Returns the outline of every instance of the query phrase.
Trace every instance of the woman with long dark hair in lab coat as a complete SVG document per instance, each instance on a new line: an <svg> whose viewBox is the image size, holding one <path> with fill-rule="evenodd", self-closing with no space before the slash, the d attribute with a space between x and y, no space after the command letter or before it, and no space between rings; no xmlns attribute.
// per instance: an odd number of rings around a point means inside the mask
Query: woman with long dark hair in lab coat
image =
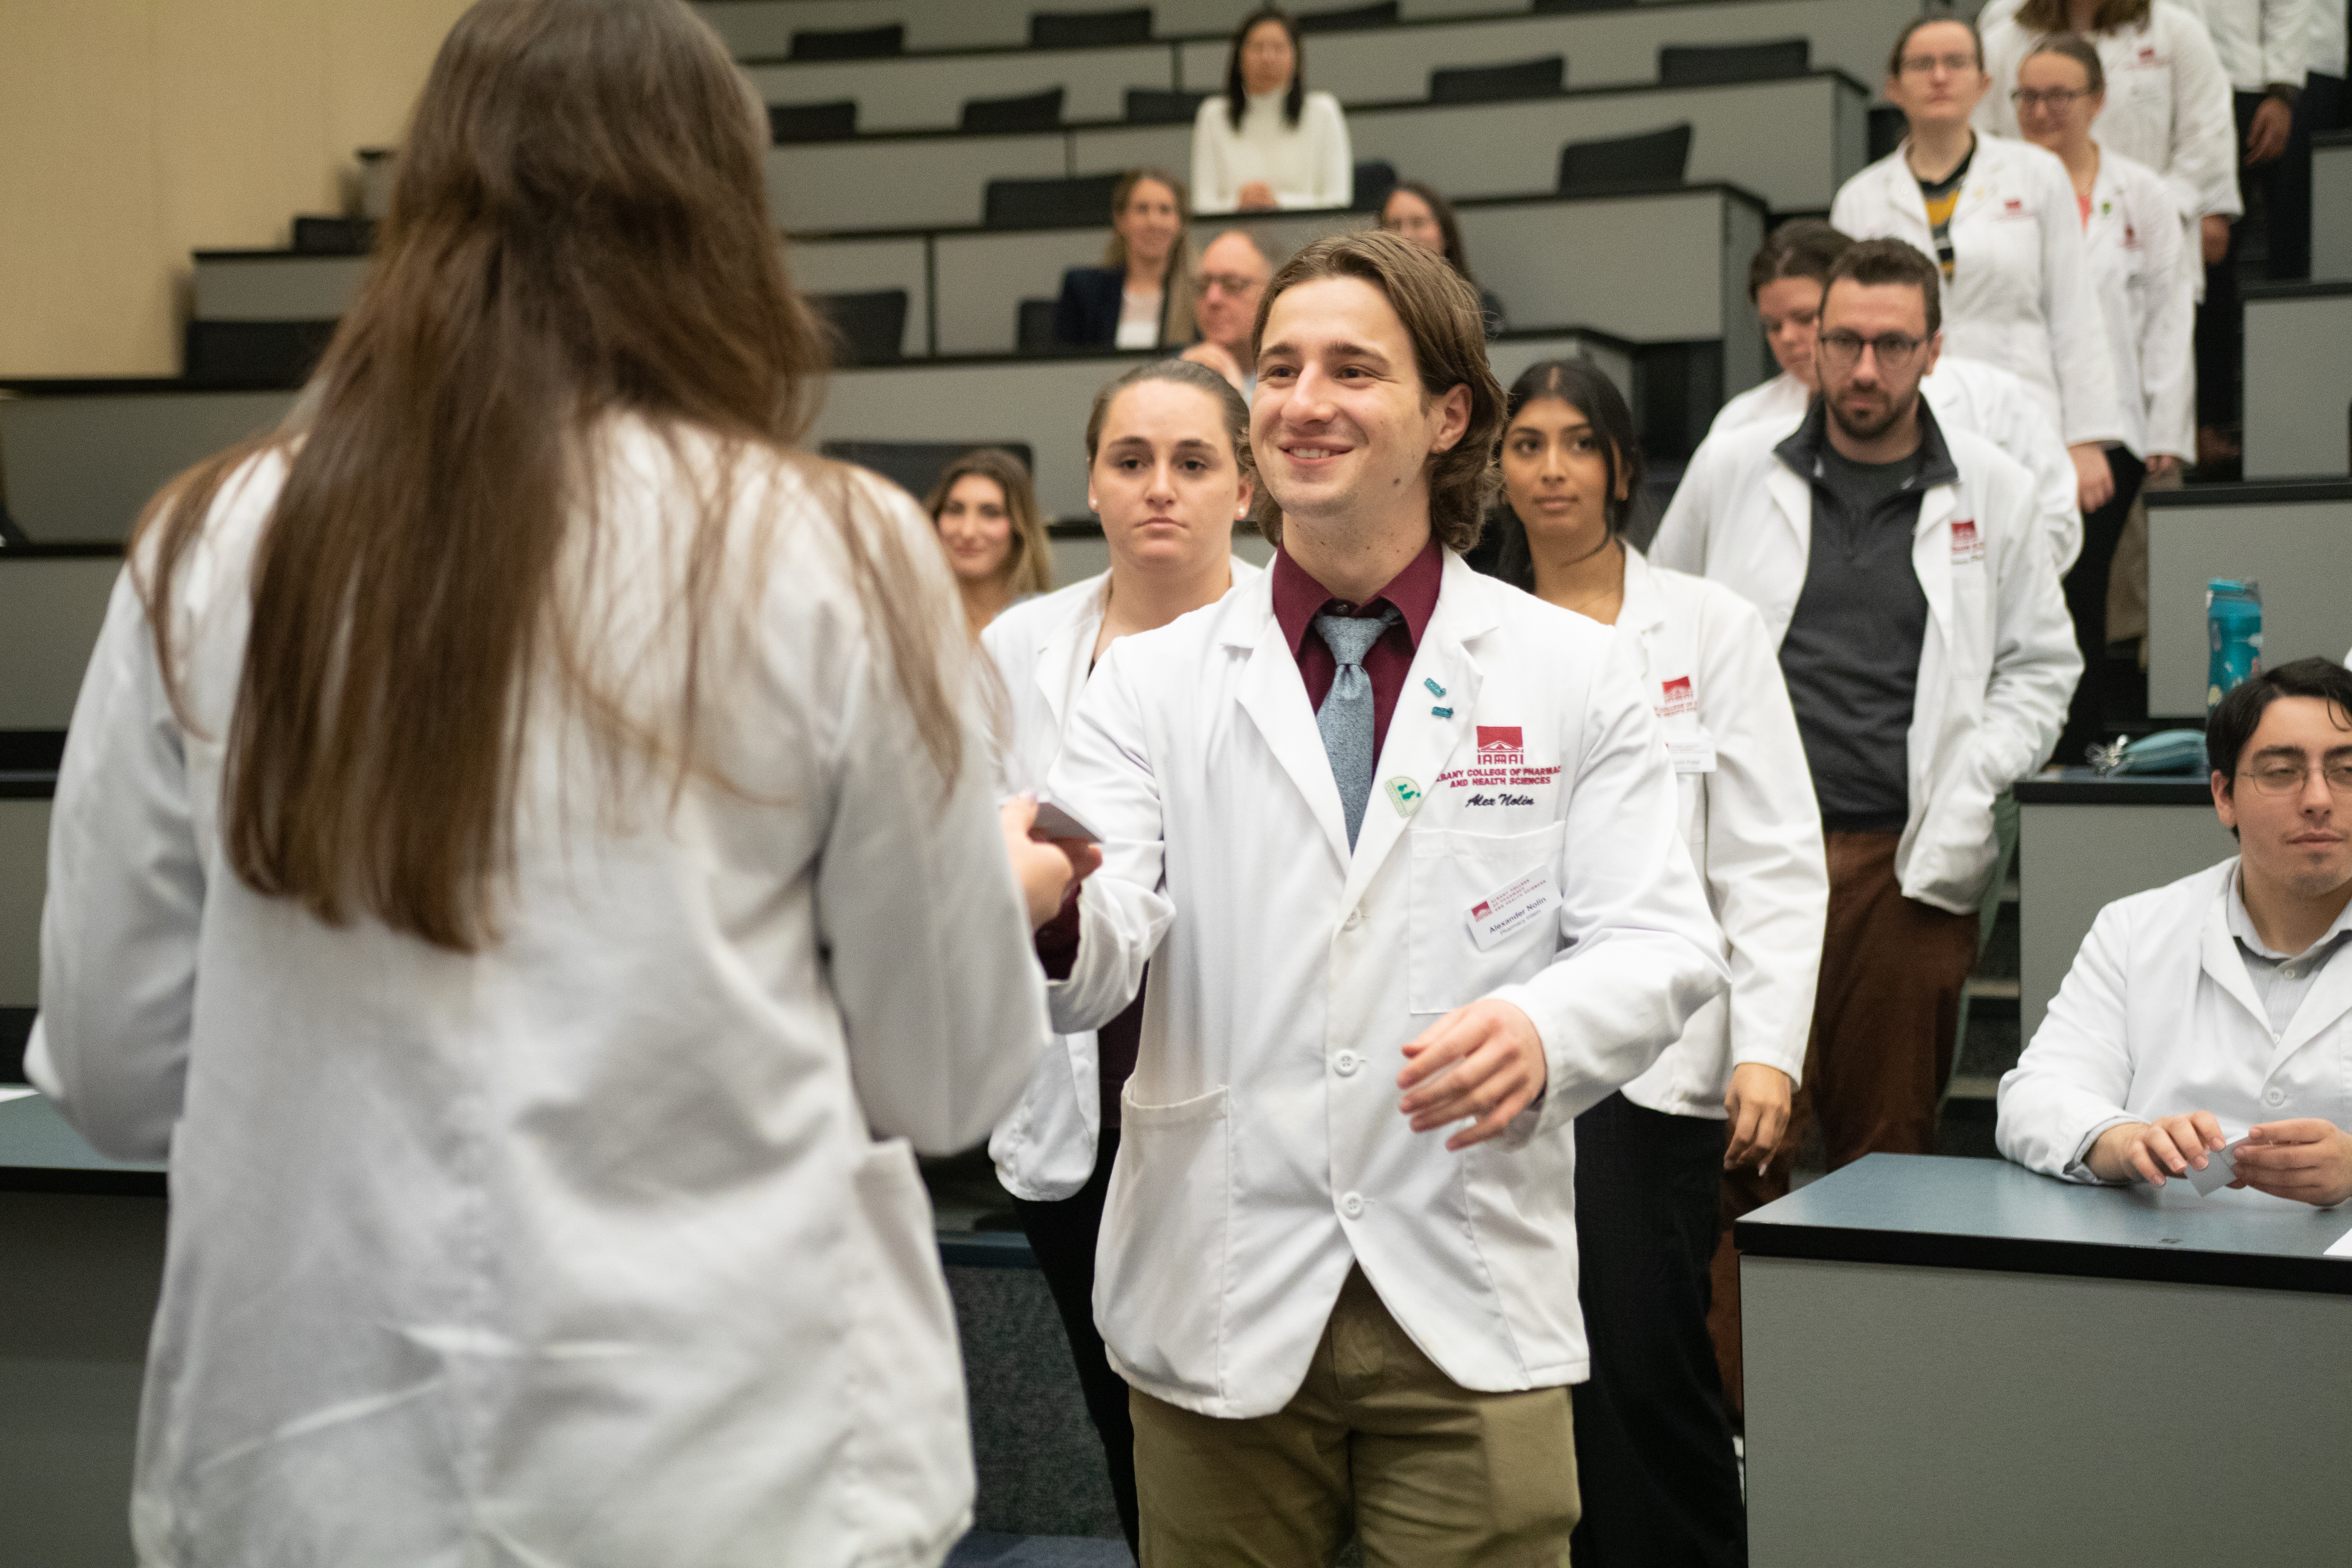
<svg viewBox="0 0 2352 1568"><path fill-rule="evenodd" d="M485 0L456 23L414 113L374 268L289 423L183 475L143 520L87 677L57 786L34 1078L101 1150L172 1162L168 1250L143 1396L131 1519L142 1563L937 1563L969 1522L973 1485L956 1336L912 1151L968 1147L1012 1104L1046 1036L1029 921L1059 906L1071 862L998 816L953 593L920 513L888 487L792 449L815 395L820 331L790 286L762 188L763 132L723 46L682 3Z"/></svg>

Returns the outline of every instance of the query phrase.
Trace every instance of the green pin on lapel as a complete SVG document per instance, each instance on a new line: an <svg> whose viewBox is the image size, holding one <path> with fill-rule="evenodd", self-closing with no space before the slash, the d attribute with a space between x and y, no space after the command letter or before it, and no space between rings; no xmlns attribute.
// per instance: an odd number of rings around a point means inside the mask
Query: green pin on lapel
<svg viewBox="0 0 2352 1568"><path fill-rule="evenodd" d="M1446 695L1445 689L1438 683L1432 678L1424 678L1423 685L1435 697L1442 699Z"/></svg>
<svg viewBox="0 0 2352 1568"><path fill-rule="evenodd" d="M1401 816L1411 816L1423 799L1423 793L1415 781L1409 777L1400 775L1386 782L1385 790L1394 807Z"/></svg>

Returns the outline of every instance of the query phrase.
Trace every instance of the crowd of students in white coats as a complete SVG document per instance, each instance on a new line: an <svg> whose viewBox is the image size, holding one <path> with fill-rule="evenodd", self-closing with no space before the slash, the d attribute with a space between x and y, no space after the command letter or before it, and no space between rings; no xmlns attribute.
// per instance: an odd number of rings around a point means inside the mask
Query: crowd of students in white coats
<svg viewBox="0 0 2352 1568"><path fill-rule="evenodd" d="M1644 556L1624 536L1644 476L1625 400L1590 362L1549 360L1499 385L1477 292L1440 253L1381 230L1318 241L1265 281L1244 343L1253 392L1183 356L1142 363L1104 386L1081 433L1109 571L1026 598L1048 548L1016 463L965 459L931 504L797 449L824 357L766 212L761 132L716 37L670 0L482 0L451 31L414 115L374 270L289 422L174 480L144 518L84 682L56 791L32 1076L100 1150L171 1162L171 1225L129 1509L142 1563L939 1563L971 1521L973 1481L955 1331L914 1155L988 1144L1061 1312L1129 1539L1148 1565L1328 1563L1351 1535L1370 1564L1743 1562L1741 1480L1706 1321L1728 1170L1768 1192L1813 1118L1832 1160L1929 1148L2008 789L2049 758L2082 665L2060 581L2096 469L2051 447L2071 381L1968 363L1934 240L1776 235L1755 285L1785 375L1711 435ZM2002 1149L2054 1177L2162 1183L2229 1151L2239 1203L2341 1203L2352 1184L2352 674L2314 658L2231 692L2210 727L2213 798L2242 854L2105 911L2000 1100ZM1943 22L1905 40L1947 82L1974 45ZM2007 316L1981 340L2018 356L2053 329ZM1264 571L1232 553L1243 519L1277 547Z"/></svg>

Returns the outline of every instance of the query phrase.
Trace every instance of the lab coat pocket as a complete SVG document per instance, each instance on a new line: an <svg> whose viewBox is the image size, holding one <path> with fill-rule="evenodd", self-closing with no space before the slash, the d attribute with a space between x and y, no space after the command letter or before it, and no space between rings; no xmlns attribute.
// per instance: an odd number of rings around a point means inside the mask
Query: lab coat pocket
<svg viewBox="0 0 2352 1568"><path fill-rule="evenodd" d="M1120 1146L1106 1200L1094 1294L1095 1316L1113 1351L1135 1373L1151 1382L1212 1397L1222 1394L1217 1385L1231 1195L1230 1125L1225 1088L1167 1106L1139 1103L1131 1080L1121 1095Z"/></svg>
<svg viewBox="0 0 2352 1568"><path fill-rule="evenodd" d="M854 1505L884 1520L886 1528L919 1529L929 1514L963 1506L973 1488L958 1331L940 1263L930 1205L910 1144L898 1138L866 1146L851 1175L852 1234L863 1231L862 1265L851 1274L856 1287L845 1292L843 1364L851 1390L852 1461L843 1468L865 1478L871 1489Z"/></svg>
<svg viewBox="0 0 2352 1568"><path fill-rule="evenodd" d="M1550 961L1557 952L1564 823L1555 823L1511 836L1418 828L1412 834L1411 915L1408 963L1408 1010L1413 1014L1441 1014L1472 1002L1506 984L1528 978Z"/></svg>

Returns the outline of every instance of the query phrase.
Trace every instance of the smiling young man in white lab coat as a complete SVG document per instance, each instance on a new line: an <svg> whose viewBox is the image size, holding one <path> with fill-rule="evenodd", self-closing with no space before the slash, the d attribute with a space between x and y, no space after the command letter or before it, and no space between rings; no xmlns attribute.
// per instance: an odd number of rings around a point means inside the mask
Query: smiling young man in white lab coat
<svg viewBox="0 0 2352 1568"><path fill-rule="evenodd" d="M1776 639L1824 819L1831 901L1805 1090L1834 1168L1872 1152L1933 1152L1937 1109L1950 1068L1960 986L1976 956L1979 900L1997 861L1993 799L2047 757L2081 665L2026 471L1983 439L1940 426L1918 388L1940 353L1937 266L1900 240L1859 241L1832 265L1817 344L1822 395L1795 434L1761 423L1710 439L1684 479L1651 550L1653 562L1725 583L1756 603ZM1803 1101L1757 1196L1784 1193Z"/></svg>
<svg viewBox="0 0 2352 1568"><path fill-rule="evenodd" d="M1477 299L1441 259L1391 235L1367 232L1318 242L1282 269L1260 310L1252 431L1275 566L1210 608L1112 646L1076 710L1049 791L1102 835L1106 867L1080 901L1080 942L1051 998L1057 1028L1092 1028L1124 1007L1150 958L1153 974L1097 1255L1096 1314L1113 1363L1131 1384L1146 1564L1326 1562L1353 1528L1376 1563L1560 1563L1579 1511L1567 1386L1586 1376L1572 1213L1574 1117L1643 1070L1727 982L1720 941L1677 835L1676 791L1631 646L1601 626L1474 574L1461 560L1491 495L1502 395L1486 363Z"/></svg>
<svg viewBox="0 0 2352 1568"><path fill-rule="evenodd" d="M2256 676L2227 695L2207 727L2215 809L2240 839L2241 855L2175 883L2109 904L2100 914L2029 1048L2000 1086L1997 1141L2005 1156L2041 1172L2075 1181L2165 1183L2229 1159L2233 1185L2324 1206L2352 1199L2352 673L2326 658L2304 658Z"/></svg>

